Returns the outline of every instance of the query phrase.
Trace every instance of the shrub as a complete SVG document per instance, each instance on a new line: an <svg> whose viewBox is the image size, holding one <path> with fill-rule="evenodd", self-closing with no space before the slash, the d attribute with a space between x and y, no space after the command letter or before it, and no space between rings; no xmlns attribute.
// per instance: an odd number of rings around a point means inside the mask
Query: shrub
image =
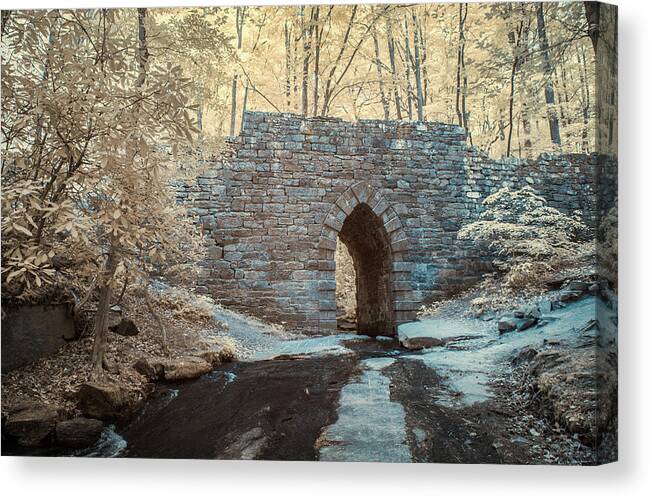
<svg viewBox="0 0 651 499"><path fill-rule="evenodd" d="M529 186L515 191L505 187L483 200L485 208L478 220L463 227L459 233L459 238L473 241L484 251L491 255L495 268L505 276L507 286L516 289L535 286L547 278L552 272L583 263L588 257L594 254L594 243L591 239L589 229L580 219L578 215L565 215L558 210L549 206L544 198L536 194Z"/></svg>

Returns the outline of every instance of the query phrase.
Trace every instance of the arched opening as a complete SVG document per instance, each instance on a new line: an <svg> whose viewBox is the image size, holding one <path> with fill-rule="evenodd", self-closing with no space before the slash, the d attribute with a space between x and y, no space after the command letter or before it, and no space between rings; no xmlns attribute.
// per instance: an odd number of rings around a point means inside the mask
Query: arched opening
<svg viewBox="0 0 651 499"><path fill-rule="evenodd" d="M357 333L372 336L383 335L394 336L394 317L391 292L391 249L389 237L380 218L376 216L367 204L363 203L356 206L346 218L338 235L338 243L346 246L340 249L336 274L338 308L345 309L350 307L350 292L346 289L340 289L341 285L346 286L350 281L350 275L346 276L341 275L346 269L345 261L340 256L349 253L354 271L354 300L355 304L354 319ZM340 303L341 298L347 299L349 303Z"/></svg>

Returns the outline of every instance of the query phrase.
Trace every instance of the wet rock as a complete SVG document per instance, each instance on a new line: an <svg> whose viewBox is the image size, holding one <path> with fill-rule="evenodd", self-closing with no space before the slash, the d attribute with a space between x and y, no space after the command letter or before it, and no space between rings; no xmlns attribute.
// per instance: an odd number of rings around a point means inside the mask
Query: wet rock
<svg viewBox="0 0 651 499"><path fill-rule="evenodd" d="M81 417L57 423L56 428L56 443L61 446L71 448L84 448L89 447L95 443L99 438L103 429L103 424L100 420Z"/></svg>
<svg viewBox="0 0 651 499"><path fill-rule="evenodd" d="M538 322L538 319L534 317L526 317L516 322L518 323L517 324L517 330L520 331L526 330L534 325Z"/></svg>
<svg viewBox="0 0 651 499"><path fill-rule="evenodd" d="M542 299L538 304L538 309L542 316L543 315L551 313L552 309L552 303L551 301L547 299Z"/></svg>
<svg viewBox="0 0 651 499"><path fill-rule="evenodd" d="M531 317L537 319L538 319L542 316L542 312L541 311L537 305L533 305L528 307L525 309L525 317Z"/></svg>
<svg viewBox="0 0 651 499"><path fill-rule="evenodd" d="M559 296L559 300L564 303L567 303L572 302L577 300L582 296L582 292L580 291L566 290L560 292Z"/></svg>
<svg viewBox="0 0 651 499"><path fill-rule="evenodd" d="M560 276L555 276L545 281L545 285L550 289L555 290L560 289L564 284L566 280L566 277Z"/></svg>
<svg viewBox="0 0 651 499"><path fill-rule="evenodd" d="M170 359L161 357L145 358L138 359L134 365L136 370L153 381L176 381L194 379L210 372L213 368L210 362L200 357L189 356L180 358Z"/></svg>
<svg viewBox="0 0 651 499"><path fill-rule="evenodd" d="M498 323L498 331L501 333L509 332L515 330L518 326L518 322L513 318L507 317L499 320Z"/></svg>
<svg viewBox="0 0 651 499"><path fill-rule="evenodd" d="M405 337L400 339L400 342L402 346L410 350L419 350L427 348L431 348L437 346L443 346L446 342L444 339L432 337Z"/></svg>
<svg viewBox="0 0 651 499"><path fill-rule="evenodd" d="M577 280L574 280L567 282L563 287L564 290L572 291L576 291L583 292L587 290L589 286L589 283L582 281Z"/></svg>
<svg viewBox="0 0 651 499"><path fill-rule="evenodd" d="M197 378L211 371L213 366L202 358L194 357L186 357L171 362L164 365L164 371L163 376L166 381L173 381L193 379Z"/></svg>
<svg viewBox="0 0 651 499"><path fill-rule="evenodd" d="M136 400L135 394L126 387L117 383L109 382L89 382L81 385L77 393L78 407L85 416L90 418L99 419L103 421L124 419L129 416Z"/></svg>
<svg viewBox="0 0 651 499"><path fill-rule="evenodd" d="M218 367L222 362L219 350L208 350L206 351L200 352L197 356L201 358L210 364L214 368Z"/></svg>
<svg viewBox="0 0 651 499"><path fill-rule="evenodd" d="M27 404L13 411L8 417L5 424L5 430L7 434L17 439L19 445L31 447L43 445L49 441L58 419L58 410L54 407L42 404Z"/></svg>
<svg viewBox="0 0 651 499"><path fill-rule="evenodd" d="M122 313L122 308L118 305L114 305L109 309L108 320L108 329L112 331L119 326L123 318Z"/></svg>
<svg viewBox="0 0 651 499"><path fill-rule="evenodd" d="M236 440L225 448L223 452L218 455L218 459L228 459L249 460L254 459L260 455L267 447L270 439L264 433L262 427L256 427L239 436Z"/></svg>
<svg viewBox="0 0 651 499"><path fill-rule="evenodd" d="M121 320L115 325L108 328L115 333L122 336L135 336L139 334L139 330L134 321L130 319L125 318L121 318Z"/></svg>
<svg viewBox="0 0 651 499"><path fill-rule="evenodd" d="M161 379L163 374L163 361L166 359L158 358L144 358L144 357L136 360L133 366L136 371L145 376L149 379L153 381Z"/></svg>
<svg viewBox="0 0 651 499"><path fill-rule="evenodd" d="M201 358L210 364L213 368L217 367L223 363L231 362L235 360L235 356L233 350L224 347L217 350L206 350L201 352L196 355Z"/></svg>

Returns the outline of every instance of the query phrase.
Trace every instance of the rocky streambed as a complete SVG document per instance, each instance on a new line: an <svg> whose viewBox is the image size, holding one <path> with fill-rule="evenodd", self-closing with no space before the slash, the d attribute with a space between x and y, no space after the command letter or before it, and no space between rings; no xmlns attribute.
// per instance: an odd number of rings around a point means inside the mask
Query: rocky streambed
<svg viewBox="0 0 651 499"><path fill-rule="evenodd" d="M583 402L571 399L572 380L587 375L586 365L574 362L587 351L596 353L613 344L615 336L602 333L615 327L607 313L595 324L596 297L587 295L553 310L545 310L545 318L520 331L499 332L502 318L466 319L443 317L423 320L401 326L399 338L371 337L348 334L317 338L281 338L258 323L222 310L220 319L230 322L229 335L249 347L242 361L222 365L194 381L161 383L130 421L105 429L99 442L93 447L63 454L122 457L412 462L595 464L599 459L609 424L593 423L601 413L597 396L605 386L581 386Z"/></svg>

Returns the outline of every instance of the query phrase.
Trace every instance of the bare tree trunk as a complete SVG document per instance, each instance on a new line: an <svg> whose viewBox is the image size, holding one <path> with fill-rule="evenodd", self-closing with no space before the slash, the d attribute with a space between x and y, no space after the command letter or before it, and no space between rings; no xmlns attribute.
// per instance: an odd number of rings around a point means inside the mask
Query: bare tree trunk
<svg viewBox="0 0 651 499"><path fill-rule="evenodd" d="M229 134L231 137L235 136L236 113L237 103L237 86L238 76L237 74L233 76L231 88L231 116Z"/></svg>
<svg viewBox="0 0 651 499"><path fill-rule="evenodd" d="M531 104L530 99L525 99L522 105L521 113L522 131L524 137L522 147L523 148L525 157L530 157L531 155L532 142L531 137ZM520 85L523 89L524 94L528 96L529 85L527 84L527 80L523 72L521 72L520 79Z"/></svg>
<svg viewBox="0 0 651 499"><path fill-rule="evenodd" d="M234 137L235 133L237 106L237 98L238 76L237 72L233 77L231 88L231 108L230 135ZM243 26L246 7L236 7L236 21L237 43L238 52L242 47Z"/></svg>
<svg viewBox="0 0 651 499"><path fill-rule="evenodd" d="M293 36L292 61L293 97L292 95L293 109L294 111L298 111L299 107L299 101L298 70L297 71L298 63L298 41L301 36L295 35Z"/></svg>
<svg viewBox="0 0 651 499"><path fill-rule="evenodd" d="M305 6L300 6L301 32L303 51L302 77L301 94L301 113L303 116L307 116L308 96L308 82L307 82L309 67L309 51L308 28L305 18Z"/></svg>
<svg viewBox="0 0 651 499"><path fill-rule="evenodd" d="M386 23L387 41L392 77L392 85L396 110L396 116L398 120L402 120L402 107L400 99L398 83L398 77L396 68L395 51L395 43L392 31L392 26L389 18Z"/></svg>
<svg viewBox="0 0 651 499"><path fill-rule="evenodd" d="M10 19L12 12L12 10L2 10L1 13L1 26L0 30L1 36L4 36L6 27Z"/></svg>
<svg viewBox="0 0 651 499"><path fill-rule="evenodd" d="M524 27L524 21L520 21L517 32L512 32L508 34L509 42L513 44L513 59L510 78L509 107L509 130L507 138L507 146L506 155L510 157L511 153L512 140L514 123L514 104L516 92L515 90L516 82L516 75L523 61L523 56L520 52L523 37Z"/></svg>
<svg viewBox="0 0 651 499"><path fill-rule="evenodd" d="M514 102L515 92L515 78L517 70L518 65L518 61L517 56L513 62L511 71L510 82L509 105L509 129L507 141L507 145L506 156L511 156L511 148L513 129Z"/></svg>
<svg viewBox="0 0 651 499"><path fill-rule="evenodd" d="M165 325L162 319L155 309L152 302L148 284L146 284L144 289L144 293L145 303L148 310L150 314L156 322L160 330L161 334L161 344L164 351L168 356L170 353L168 343L167 334L167 330Z"/></svg>
<svg viewBox="0 0 651 499"><path fill-rule="evenodd" d="M324 28L319 18L320 14L320 6L316 5L314 19L316 33L315 40L313 73L314 77L313 100L312 113L315 117L318 113L319 93L320 58L323 32ZM329 21L333 7L330 5L328 12L327 18Z"/></svg>
<svg viewBox="0 0 651 499"><path fill-rule="evenodd" d="M99 288L99 301L95 319L94 334L94 340L92 356L92 363L95 374L101 376L103 372L108 331L108 318L112 291L111 287L113 278L117 265L117 257L115 245L111 242L105 266L102 272L101 281Z"/></svg>
<svg viewBox="0 0 651 499"><path fill-rule="evenodd" d="M357 11L358 7L357 5L353 5L350 18L344 35L340 49L333 65L332 66L327 79L323 98L324 100L322 107L322 115L326 116L328 111L332 92L331 86L332 88L335 73L346 49Z"/></svg>
<svg viewBox="0 0 651 499"><path fill-rule="evenodd" d="M146 67L149 56L146 40L146 31L145 20L147 13L147 8L138 8L138 42L137 61L139 69L139 75L136 84L137 87L141 87L144 85L146 76Z"/></svg>
<svg viewBox="0 0 651 499"><path fill-rule="evenodd" d="M563 104L563 95L561 89L561 80L559 75L560 73L558 70L557 66L555 66L553 72L553 81L554 85L557 90L558 101L559 123L560 128L566 126L567 122L566 111Z"/></svg>
<svg viewBox="0 0 651 499"><path fill-rule="evenodd" d="M412 11L413 32L414 40L414 67L417 95L417 109L418 121L424 121L423 104L423 95L421 75L420 46L418 35L418 24L415 12Z"/></svg>
<svg viewBox="0 0 651 499"><path fill-rule="evenodd" d="M463 117L461 109L461 99L462 87L461 89L463 52L465 41L464 27L465 23L465 17L463 14L463 3L459 3L459 15L458 39L457 58L456 87L456 112L459 126L463 126Z"/></svg>
<svg viewBox="0 0 651 499"><path fill-rule="evenodd" d="M373 28L372 36L374 45L375 57L375 63L378 80L380 96L384 114L384 119L389 121L389 103L388 103L384 87L383 77L382 70L382 64L380 59L380 55L378 39L376 30Z"/></svg>
<svg viewBox="0 0 651 499"><path fill-rule="evenodd" d="M540 45L543 56L543 67L545 75L545 98L547 106L550 134L552 142L560 147L561 139L558 118L555 107L555 98L552 80L553 70L551 63L549 51L549 45L546 32L544 13L544 3L537 3L537 26Z"/></svg>
<svg viewBox="0 0 651 499"><path fill-rule="evenodd" d="M287 108L286 110L289 111L291 110L291 46L290 29L287 21L285 21L284 28L285 54L285 74L286 78L285 85L285 92Z"/></svg>
<svg viewBox="0 0 651 499"><path fill-rule="evenodd" d="M567 83L567 71L565 63L565 55L561 60L561 74L560 74L563 93L562 97L559 97L559 101L564 102L565 110L566 125L569 125L573 123L572 113L570 109L569 102L569 95Z"/></svg>
<svg viewBox="0 0 651 499"><path fill-rule="evenodd" d="M241 121L241 131L244 127L245 121L245 115L247 108L247 103L249 87L250 86L246 85L245 88L243 100L242 112Z"/></svg>
<svg viewBox="0 0 651 499"><path fill-rule="evenodd" d="M425 36L423 34L423 30L422 21L418 23L418 28L420 47L421 70L422 74L423 94L423 102L426 106L428 102L428 83L427 58L427 45ZM427 16L424 20L426 22L427 20Z"/></svg>
<svg viewBox="0 0 651 499"><path fill-rule="evenodd" d="M586 19L588 23L588 34L591 39L595 55L597 54L600 29L600 3L596 1L585 1L584 6L586 15Z"/></svg>
<svg viewBox="0 0 651 499"><path fill-rule="evenodd" d="M408 117L411 122L413 119L412 98L413 94L411 83L411 69L412 60L410 46L408 24L406 16L404 19L405 39L405 59L404 63L405 67L407 94L407 103Z"/></svg>
<svg viewBox="0 0 651 499"><path fill-rule="evenodd" d="M589 152L589 144L588 140L589 134L589 120L590 98L589 88L587 76L585 54L582 50L580 53L577 53L577 61L579 69L581 93L581 106L583 122L582 135L582 152L587 153Z"/></svg>

